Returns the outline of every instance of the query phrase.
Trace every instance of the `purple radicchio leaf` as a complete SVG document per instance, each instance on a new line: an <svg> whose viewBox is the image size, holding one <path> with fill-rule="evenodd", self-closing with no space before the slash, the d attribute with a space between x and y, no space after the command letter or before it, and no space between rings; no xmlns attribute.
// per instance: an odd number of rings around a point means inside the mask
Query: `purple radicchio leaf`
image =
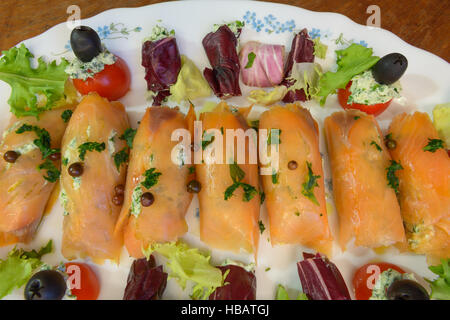
<svg viewBox="0 0 450 320"><path fill-rule="evenodd" d="M286 86L288 88L294 84L292 80L288 80L291 74L294 63L309 62L314 62L314 43L309 36L306 28L298 33L294 38L292 42L291 49L285 64L284 73L284 79L281 84ZM286 103L291 103L297 101L306 101L307 97L303 89L299 90L290 90L285 96L282 101Z"/></svg>
<svg viewBox="0 0 450 320"><path fill-rule="evenodd" d="M165 98L170 95L169 87L176 82L181 66L181 59L175 37L167 37L156 41L145 41L142 47L142 64L145 68L145 79L147 82L147 89L156 93L153 103L153 105L160 105Z"/></svg>
<svg viewBox="0 0 450 320"><path fill-rule="evenodd" d="M209 300L256 300L256 278L254 273L246 270L242 267L235 265L218 266L224 275L228 271L227 275L224 282L224 286L216 288L216 290L210 295Z"/></svg>
<svg viewBox="0 0 450 320"><path fill-rule="evenodd" d="M135 260L132 265L129 273L125 290L123 300L160 300L166 287L168 274L164 272L162 266L156 266L154 257L151 255L149 260L144 258Z"/></svg>
<svg viewBox="0 0 450 320"><path fill-rule="evenodd" d="M212 68L204 68L204 76L216 96L220 98L227 98L231 96L240 96L241 92L239 84L240 65L236 48L237 44L237 38L227 25L223 25L215 32L211 32L206 35L202 42L204 48Z"/></svg>
<svg viewBox="0 0 450 320"><path fill-rule="evenodd" d="M348 289L342 276L335 264L329 261L327 257L319 253L315 255L304 253L304 260L297 263L298 271L303 291L311 300L351 300Z"/></svg>

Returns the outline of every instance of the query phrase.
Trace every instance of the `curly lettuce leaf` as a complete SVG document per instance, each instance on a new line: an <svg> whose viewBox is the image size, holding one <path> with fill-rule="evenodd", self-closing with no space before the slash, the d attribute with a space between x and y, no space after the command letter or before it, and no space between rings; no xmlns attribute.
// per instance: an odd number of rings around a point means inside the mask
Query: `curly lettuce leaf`
<svg viewBox="0 0 450 320"><path fill-rule="evenodd" d="M224 285L224 277L220 269L212 266L209 261L211 257L200 252L198 248L191 248L186 244L182 242L170 242L159 244L152 244L147 249L143 249L144 254L148 259L152 253L156 252L167 258L167 262L166 266L170 269L169 278L174 278L184 290L189 280L194 283L193 291L191 297L194 299L207 299L215 289Z"/></svg>
<svg viewBox="0 0 450 320"><path fill-rule="evenodd" d="M31 61L34 57L24 44L19 47L14 47L1 53L4 55L0 58L0 80L4 81L10 85L12 90L11 95L8 101L12 113L18 117L27 116L36 116L45 111L54 108L59 101L64 99L65 84L68 77L64 70L69 63L66 59L61 59L61 63L57 65L55 60L47 64L40 56L37 68L32 68Z"/></svg>
<svg viewBox="0 0 450 320"><path fill-rule="evenodd" d="M0 260L0 299L11 293L14 288L23 286L31 276L34 270L43 264L41 260L42 256L51 252L52 250L52 239L47 244L38 251L33 250L31 251L26 251L22 249L13 248L9 253L5 260Z"/></svg>
<svg viewBox="0 0 450 320"><path fill-rule="evenodd" d="M359 44L354 43L345 49L341 50L336 50L338 68L336 72L329 71L322 75L319 81L319 90L317 95L321 98L320 103L324 104L328 95L336 92L337 89L341 89L345 87L352 77L369 69L380 59L378 56L373 56L373 51L371 48L367 48Z"/></svg>
<svg viewBox="0 0 450 320"><path fill-rule="evenodd" d="M430 298L434 299L443 300L450 300L450 259L441 259L442 264L437 266L430 266L429 269L434 273L439 276L433 281L426 279L425 280L430 283L432 291Z"/></svg>
<svg viewBox="0 0 450 320"><path fill-rule="evenodd" d="M290 300L290 298L288 294L286 289L280 283L277 287L277 290L275 300ZM297 297L296 300L308 300L308 299L305 293L301 292L300 292Z"/></svg>

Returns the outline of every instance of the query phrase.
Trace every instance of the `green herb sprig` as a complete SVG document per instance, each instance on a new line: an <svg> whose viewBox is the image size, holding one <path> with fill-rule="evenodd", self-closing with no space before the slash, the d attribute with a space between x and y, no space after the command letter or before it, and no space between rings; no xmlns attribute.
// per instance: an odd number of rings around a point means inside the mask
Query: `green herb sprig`
<svg viewBox="0 0 450 320"><path fill-rule="evenodd" d="M307 161L308 176L306 182L302 184L302 191L301 191L304 196L308 198L315 204L319 206L319 203L316 198L314 194L314 188L319 186L317 180L322 176L318 175L314 175L312 169L312 165L311 163Z"/></svg>
<svg viewBox="0 0 450 320"><path fill-rule="evenodd" d="M224 200L230 199L233 195L234 191L241 187L244 192L243 197L243 201L247 202L251 200L258 192L255 187L249 184L241 182L245 176L245 172L235 163L229 165L230 175L232 179L233 184L226 189L224 195Z"/></svg>
<svg viewBox="0 0 450 320"><path fill-rule="evenodd" d="M85 160L85 156L88 151L94 151L101 152L105 150L106 146L104 142L101 143L97 142L86 142L78 146L79 156L79 158L83 161Z"/></svg>
<svg viewBox="0 0 450 320"><path fill-rule="evenodd" d="M388 186L389 186L394 189L395 193L398 194L399 192L399 180L397 176L395 174L396 171L400 170L404 169L403 168L400 163L393 160L390 161L390 166L386 169L387 171L387 176Z"/></svg>

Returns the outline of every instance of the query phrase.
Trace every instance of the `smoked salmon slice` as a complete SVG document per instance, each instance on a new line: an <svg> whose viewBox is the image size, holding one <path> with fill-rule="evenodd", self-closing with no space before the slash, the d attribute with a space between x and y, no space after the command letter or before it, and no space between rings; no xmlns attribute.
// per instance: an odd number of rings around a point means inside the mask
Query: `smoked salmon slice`
<svg viewBox="0 0 450 320"><path fill-rule="evenodd" d="M189 132L191 126L183 114L176 109L166 107L154 106L147 109L135 136L131 152L126 184L124 204L115 230L117 235L124 231L124 242L129 254L136 258L144 257L142 250L151 244L175 241L187 232L187 224L185 220L185 215L192 199L192 194L187 192L187 186L190 177L188 164L186 158L187 153L191 153L190 140L187 148L181 148L175 151L179 141L172 141L172 133L179 129ZM155 201L149 206L143 206L141 202L141 195L148 192L152 193ZM146 174L153 178L153 183L146 185ZM188 114L188 119L192 120L193 109ZM176 152L175 159L172 159L172 152Z"/></svg>
<svg viewBox="0 0 450 320"><path fill-rule="evenodd" d="M395 190L388 185L387 169L391 164L391 159L388 151L384 144L381 131L374 117L356 110L348 110L334 113L325 119L324 123L331 167L334 199L339 219L339 243L344 250L348 242L354 237L356 246L375 247L387 246L405 241L405 234Z"/></svg>
<svg viewBox="0 0 450 320"><path fill-rule="evenodd" d="M21 242L27 242L31 240L42 218L44 210L55 184L45 179L45 170L37 170L38 166L45 161L39 148L32 142L38 138L35 131L29 131L19 134L15 132L24 125L34 126L47 131L50 137L50 148L55 149L60 147L62 137L66 128L66 124L61 116L64 111L73 108L73 105L44 112L38 118L31 116L17 118L13 115L8 126L3 134L3 140L0 145L0 246ZM14 163L7 163L3 157L6 152L11 150L15 151L20 155ZM59 161L53 161L55 168L59 169Z"/></svg>
<svg viewBox="0 0 450 320"><path fill-rule="evenodd" d="M129 126L128 118L124 106L118 102L109 102L95 93L85 96L75 110L70 120L62 141L61 201L64 208L64 214L62 248L62 253L67 259L82 258L90 258L95 262L101 263L107 259L119 261L122 245L122 235L114 234L114 229L121 207L112 202L116 186L125 184L126 174L126 165L117 166L114 160L114 155L122 150L127 152L125 141L120 138ZM69 167L75 163L81 163L83 168L82 176L76 177L69 174ZM89 143L98 146L88 150L82 156L81 149Z"/></svg>
<svg viewBox="0 0 450 320"><path fill-rule="evenodd" d="M390 150L393 159L401 164L403 169L398 171L399 187L399 197L402 215L404 221L409 247L414 253L425 254L431 257L447 259L450 257L450 160L445 149L428 150L429 139L439 139L438 134L427 113L416 112L410 115L404 113L396 116L390 125L388 133L391 139L396 142L396 147Z"/></svg>
<svg viewBox="0 0 450 320"><path fill-rule="evenodd" d="M252 157L254 161L250 161L251 157L250 150L256 154L256 132L254 137L246 138L245 147L242 143L241 155L239 152L237 140L233 135L228 136L227 128L232 135L239 130L244 133L248 128L246 122L238 112L232 112L226 102L218 103L214 110L200 115L203 130L202 139L203 163L196 163L196 176L202 187L199 194L200 218L200 239L214 248L236 252L244 251L248 253L254 253L256 258L260 230L258 223L260 208L260 200L258 194L259 181L257 157ZM234 155L227 159L227 140L234 151ZM217 143L222 140L222 145Z"/></svg>
<svg viewBox="0 0 450 320"><path fill-rule="evenodd" d="M259 129L276 129L280 130L278 141L270 140L266 143L278 143L279 169L275 178L270 175L262 175L263 188L266 196L266 204L268 212L270 225L270 237L272 245L283 244L301 244L329 255L332 247L332 238L328 224L324 186L324 178L321 155L319 151L319 135L317 123L312 117L308 110L294 104L289 104L284 107L275 105L261 115L259 122Z"/></svg>

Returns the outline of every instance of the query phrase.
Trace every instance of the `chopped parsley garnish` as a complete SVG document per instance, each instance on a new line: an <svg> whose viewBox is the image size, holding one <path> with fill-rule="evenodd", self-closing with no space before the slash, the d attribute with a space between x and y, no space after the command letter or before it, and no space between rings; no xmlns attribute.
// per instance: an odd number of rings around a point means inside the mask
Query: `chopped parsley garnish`
<svg viewBox="0 0 450 320"><path fill-rule="evenodd" d="M235 163L229 165L230 175L234 183L226 189L224 195L224 200L230 199L233 195L234 191L241 187L244 192L243 197L243 201L247 202L251 200L258 192L256 188L247 183L243 183L242 180L245 176L245 172Z"/></svg>
<svg viewBox="0 0 450 320"><path fill-rule="evenodd" d="M278 173L274 171L272 174L272 182L273 184L277 184L279 181L279 175Z"/></svg>
<svg viewBox="0 0 450 320"><path fill-rule="evenodd" d="M250 126L250 127L258 131L259 127L259 120L253 120L249 122Z"/></svg>
<svg viewBox="0 0 450 320"><path fill-rule="evenodd" d="M271 270L270 266L269 268L268 266L265 270L265 272L267 272Z"/></svg>
<svg viewBox="0 0 450 320"><path fill-rule="evenodd" d="M132 128L127 128L124 132L119 138L121 140L125 140L127 144L130 149L133 147L133 141L136 134L137 130Z"/></svg>
<svg viewBox="0 0 450 320"><path fill-rule="evenodd" d="M262 191L259 192L260 198L260 204L262 205L264 203L265 199L265 193Z"/></svg>
<svg viewBox="0 0 450 320"><path fill-rule="evenodd" d="M42 154L42 159L45 159L52 154L60 152L60 149L51 149L51 140L49 132L46 130L37 126L27 125L29 124L23 124L20 128L15 131L17 134L21 134L25 132L35 132L38 138L33 141L34 145L38 147Z"/></svg>
<svg viewBox="0 0 450 320"><path fill-rule="evenodd" d="M127 147L124 147L123 149L118 152L114 154L114 162L117 169L118 170L120 170L120 167L122 163L124 163L128 162L129 158L129 155L127 151Z"/></svg>
<svg viewBox="0 0 450 320"><path fill-rule="evenodd" d="M279 129L271 129L268 136L267 141L267 143L268 145L275 144L277 145L281 143L280 137L281 133L281 130ZM272 130L274 130L274 135L272 135Z"/></svg>
<svg viewBox="0 0 450 320"><path fill-rule="evenodd" d="M59 179L60 175L60 172L53 163L53 162L48 159L46 159L44 163L43 163L38 166L38 170L47 170L47 176L44 176L44 179L50 182L55 182Z"/></svg>
<svg viewBox="0 0 450 320"><path fill-rule="evenodd" d="M69 159L64 157L62 160L62 164L66 166L68 165Z"/></svg>
<svg viewBox="0 0 450 320"><path fill-rule="evenodd" d="M395 193L398 194L399 192L398 187L399 189L399 180L394 173L398 170L404 169L403 168L400 163L393 160L390 161L390 166L386 169L387 171L387 176L388 186L389 186L394 189Z"/></svg>
<svg viewBox="0 0 450 320"><path fill-rule="evenodd" d="M433 153L437 151L436 150L440 149L444 149L444 147L443 140L439 139L432 139L428 138L428 143L423 149L424 151L428 151Z"/></svg>
<svg viewBox="0 0 450 320"><path fill-rule="evenodd" d="M264 232L266 228L265 227L262 221L260 220L259 219L258 223L261 235L263 232Z"/></svg>
<svg viewBox="0 0 450 320"><path fill-rule="evenodd" d="M195 172L195 166L190 166L189 168L188 166L189 174L194 174Z"/></svg>
<svg viewBox="0 0 450 320"><path fill-rule="evenodd" d="M202 145L202 150L205 150L208 145L209 145L213 142L215 138L214 133L206 133L205 130L203 134Z"/></svg>
<svg viewBox="0 0 450 320"><path fill-rule="evenodd" d="M100 143L96 142L86 142L78 146L79 156L79 158L83 161L85 160L85 156L88 150L89 151L94 151L101 152L105 150L106 146L104 142Z"/></svg>
<svg viewBox="0 0 450 320"><path fill-rule="evenodd" d="M70 119L73 113L73 111L69 109L66 110L62 112L61 117L65 124L66 123L70 120Z"/></svg>
<svg viewBox="0 0 450 320"><path fill-rule="evenodd" d="M157 172L155 168L151 168L147 170L146 170L144 174L145 180L141 182L141 185L145 187L147 189L149 189L158 183L159 177L163 173Z"/></svg>
<svg viewBox="0 0 450 320"><path fill-rule="evenodd" d="M387 140L391 140L392 138L392 133L390 133L386 135L384 139Z"/></svg>
<svg viewBox="0 0 450 320"><path fill-rule="evenodd" d="M256 59L256 54L254 52L250 52L248 55L248 61L245 67L245 69L251 68L254 62L255 57Z"/></svg>
<svg viewBox="0 0 450 320"><path fill-rule="evenodd" d="M361 116L354 116L354 120L358 120L360 117Z"/></svg>
<svg viewBox="0 0 450 320"><path fill-rule="evenodd" d="M313 188L314 190L314 188L319 186L317 180L322 176L318 175L314 175L312 169L312 165L311 163L307 161L308 175L306 182L302 184L302 191L301 191L304 196L308 198L315 204L319 206L319 204L314 194Z"/></svg>
<svg viewBox="0 0 450 320"><path fill-rule="evenodd" d="M371 141L370 145L373 145L377 150L381 152L382 150L382 149L375 141Z"/></svg>
<svg viewBox="0 0 450 320"><path fill-rule="evenodd" d="M297 216L300 216L300 212L297 210L297 212L296 210L294 214Z"/></svg>

